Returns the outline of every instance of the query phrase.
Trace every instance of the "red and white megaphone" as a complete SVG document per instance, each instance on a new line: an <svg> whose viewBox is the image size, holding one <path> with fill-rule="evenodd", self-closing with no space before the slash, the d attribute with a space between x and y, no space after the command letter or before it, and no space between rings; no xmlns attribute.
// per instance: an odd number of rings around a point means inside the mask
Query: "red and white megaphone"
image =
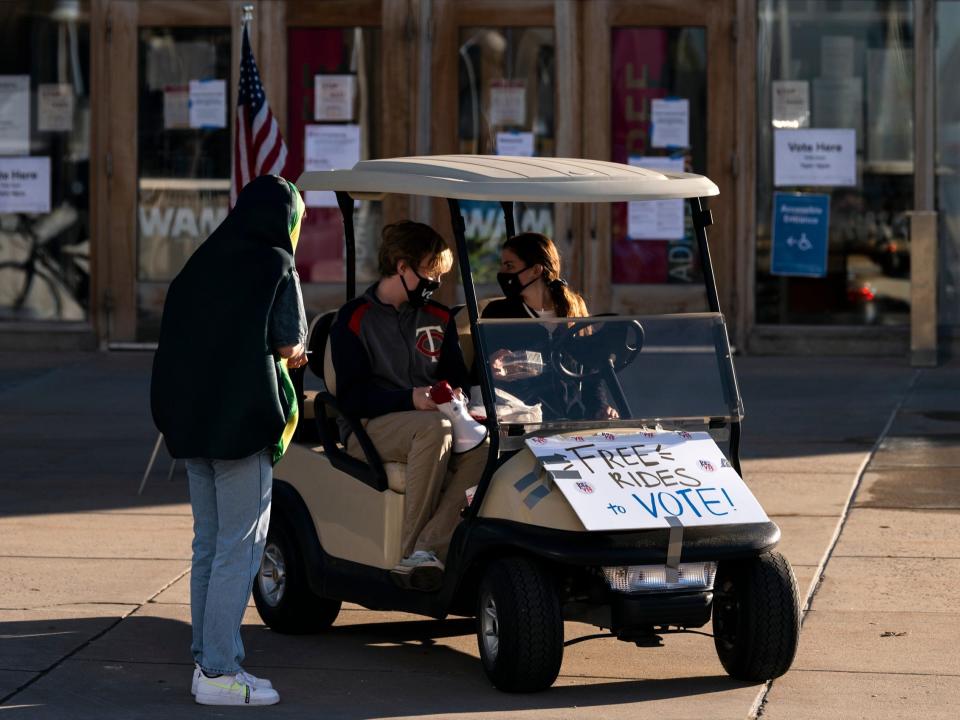
<svg viewBox="0 0 960 720"><path fill-rule="evenodd" d="M430 388L430 397L438 405L438 410L446 416L452 423L453 437L453 453L458 454L467 452L479 446L487 438L488 430L485 426L478 422L468 413L464 399L455 394L447 381L441 381Z"/></svg>

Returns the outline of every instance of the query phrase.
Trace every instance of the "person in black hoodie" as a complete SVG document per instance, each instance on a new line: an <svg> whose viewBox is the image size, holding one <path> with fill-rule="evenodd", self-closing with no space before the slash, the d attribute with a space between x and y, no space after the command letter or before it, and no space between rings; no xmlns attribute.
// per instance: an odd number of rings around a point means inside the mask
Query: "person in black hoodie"
<svg viewBox="0 0 960 720"><path fill-rule="evenodd" d="M488 302L482 313L483 318L559 318L588 317L589 313L582 297L570 289L561 274L561 258L551 238L539 233L525 232L509 238L502 247L500 271L496 277L505 297ZM587 418L616 419L619 414L607 401L601 385L595 380L584 382L582 387L573 387L552 373L545 373L541 376L519 379L510 383L512 391L526 402L542 404L546 418L581 416ZM523 349L540 352L543 358L549 358L552 338L547 325L529 329ZM508 376L503 361L512 350L501 347L491 355L491 368L495 378Z"/></svg>
<svg viewBox="0 0 960 720"><path fill-rule="evenodd" d="M231 213L190 258L168 289L153 367L151 390L152 415L172 457L186 459L194 524L191 588L192 651L195 662L192 690L198 703L221 705L267 705L280 699L269 681L246 673L241 666L244 654L239 628L264 549L269 520L272 486L272 467L286 449L297 423L297 402L287 369L303 366L306 323L293 257L305 208L296 186L278 176L260 176L244 186Z"/></svg>

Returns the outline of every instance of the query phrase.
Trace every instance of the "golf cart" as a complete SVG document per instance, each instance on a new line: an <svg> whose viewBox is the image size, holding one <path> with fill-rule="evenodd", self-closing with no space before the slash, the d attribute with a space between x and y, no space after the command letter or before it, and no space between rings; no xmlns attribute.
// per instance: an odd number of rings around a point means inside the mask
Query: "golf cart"
<svg viewBox="0 0 960 720"><path fill-rule="evenodd" d="M708 178L591 160L463 155L364 160L349 170L303 173L297 184L304 191L335 191L343 218L346 242L346 301L356 296L353 201L397 193L447 198L466 304L458 313L464 357L478 366L483 407L471 408L490 430L487 466L454 534L441 587L428 592L401 585L390 572L400 560L406 465L381 461L360 420L348 417L365 453L364 462L349 456L338 441L336 379L327 339L334 312L322 314L310 324L308 372L322 389L301 392L301 432L275 470L273 507L266 549L253 594L262 620L279 633L319 632L334 623L342 602L439 618L451 615L475 617L480 659L489 678L500 690L519 692L547 689L559 674L564 647L564 620L585 622L638 646L659 646L665 634L700 628L712 619L715 648L726 671L737 680L767 681L788 671L800 634L797 585L789 562L775 550L780 534L740 479L739 446L743 411L705 234L712 218L702 199L719 193ZM688 199L703 270L709 312L644 317L607 315L582 318L480 319L459 200L500 201L508 235L514 235L513 202L600 202ZM550 377L562 382L573 402L549 405L518 394L516 380L491 368L491 354L506 349L524 359L525 377ZM619 417L596 420L575 400L588 387L600 390ZM534 335L549 337L549 352L528 346Z"/></svg>

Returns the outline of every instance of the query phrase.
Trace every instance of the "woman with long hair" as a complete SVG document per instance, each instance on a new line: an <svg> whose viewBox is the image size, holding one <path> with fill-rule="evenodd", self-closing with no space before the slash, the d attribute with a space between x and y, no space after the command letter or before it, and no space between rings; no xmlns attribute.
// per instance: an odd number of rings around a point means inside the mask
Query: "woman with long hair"
<svg viewBox="0 0 960 720"><path fill-rule="evenodd" d="M564 318L587 317L589 313L582 297L571 289L561 273L561 259L556 246L550 238L540 233L524 232L508 239L502 247L500 270L496 277L505 297L489 302L482 312L482 318ZM526 382L518 379L515 383L519 389L523 384L538 386L537 394L545 405L552 406L557 414L569 416L573 404L579 404L585 417L616 419L619 413L607 402L601 386L597 381L588 382L571 394L569 386L544 387L542 381ZM500 349L491 356L491 363L495 376L507 377L503 361L511 351L507 349ZM543 358L549 357L550 327L546 325L543 338L531 339L530 347L541 346ZM564 404L563 408L554 407L558 401ZM560 381L555 378L551 386Z"/></svg>

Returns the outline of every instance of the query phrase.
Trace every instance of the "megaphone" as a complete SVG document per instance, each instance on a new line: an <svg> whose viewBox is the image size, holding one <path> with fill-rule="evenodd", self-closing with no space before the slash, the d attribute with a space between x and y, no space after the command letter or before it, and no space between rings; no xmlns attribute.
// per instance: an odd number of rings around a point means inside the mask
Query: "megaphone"
<svg viewBox="0 0 960 720"><path fill-rule="evenodd" d="M483 425L475 420L467 411L465 401L459 396L455 394L447 381L441 381L430 388L430 397L438 405L438 410L446 416L452 423L453 437L453 453L458 454L467 452L479 446L488 437L488 429Z"/></svg>

